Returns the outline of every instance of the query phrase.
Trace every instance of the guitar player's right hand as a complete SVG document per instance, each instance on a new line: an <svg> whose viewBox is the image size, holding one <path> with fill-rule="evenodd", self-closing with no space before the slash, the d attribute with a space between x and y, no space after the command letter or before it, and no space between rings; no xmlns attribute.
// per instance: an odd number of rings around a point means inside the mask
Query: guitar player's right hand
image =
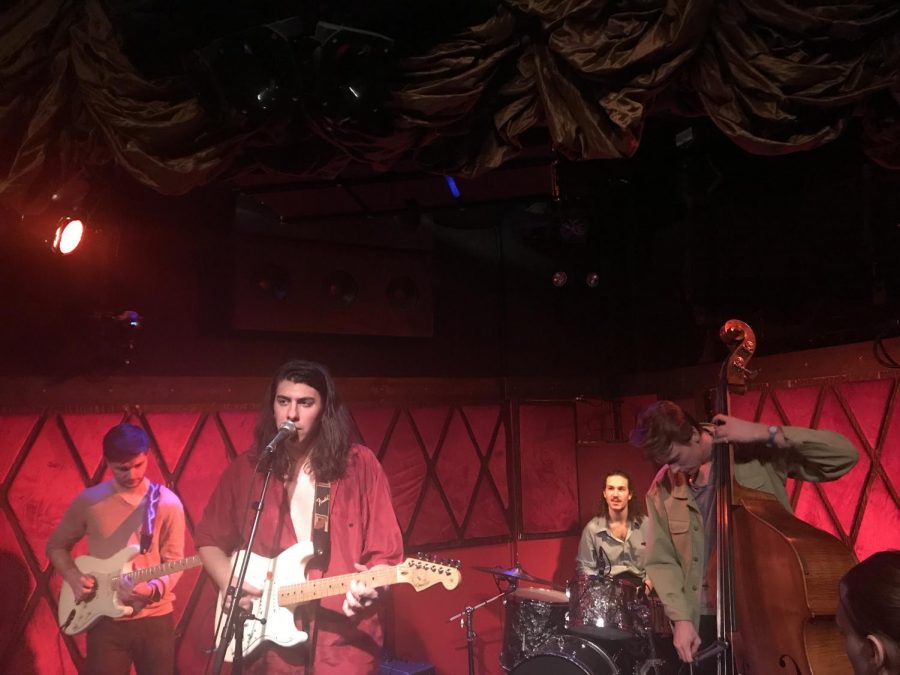
<svg viewBox="0 0 900 675"><path fill-rule="evenodd" d="M243 593L240 598L239 605L242 609L249 611L252 607L252 603L254 599L262 596L262 590L250 584L245 581L243 585ZM226 590L223 601L222 612L228 611L230 607L231 597L230 593ZM237 580L233 579L233 584L236 584Z"/></svg>
<svg viewBox="0 0 900 675"><path fill-rule="evenodd" d="M73 590L75 601L78 602L91 595L93 591L96 581L94 577L82 574L79 570L76 569L66 575L65 580Z"/></svg>

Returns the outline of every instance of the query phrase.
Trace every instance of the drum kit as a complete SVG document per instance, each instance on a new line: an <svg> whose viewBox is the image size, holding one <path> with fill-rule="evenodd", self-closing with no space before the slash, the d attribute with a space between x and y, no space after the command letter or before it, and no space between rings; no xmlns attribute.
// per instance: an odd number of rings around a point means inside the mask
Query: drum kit
<svg viewBox="0 0 900 675"><path fill-rule="evenodd" d="M672 633L658 597L645 595L642 583L629 577L613 577L608 575L580 576L569 582L564 590L551 581L530 575L517 564L514 568L478 567L473 569L494 575L500 593L466 612L471 644L474 633L471 629L472 610L502 598L505 609L500 664L504 671L514 675L659 675L670 672L670 664L656 655L655 640ZM519 587L519 581L547 587ZM474 664L470 658L470 674Z"/></svg>

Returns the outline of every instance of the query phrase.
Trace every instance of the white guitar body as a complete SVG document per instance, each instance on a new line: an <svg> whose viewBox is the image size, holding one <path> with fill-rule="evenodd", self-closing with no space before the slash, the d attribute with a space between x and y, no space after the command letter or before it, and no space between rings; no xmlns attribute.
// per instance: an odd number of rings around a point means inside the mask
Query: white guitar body
<svg viewBox="0 0 900 675"><path fill-rule="evenodd" d="M251 552L244 582L262 590L262 595L254 600L250 613L259 620L251 620L244 622L243 655L247 656L258 648L266 640L285 647L289 647L305 642L309 634L296 628L293 607L279 607L277 592L279 586L305 579L305 568L314 551L311 541L293 545L271 560ZM222 612L223 595L220 592L217 604L217 616L224 621L228 614ZM232 564L238 563L233 569L239 569L246 551L241 551L232 556ZM233 661L235 645L233 639L227 649L225 659L228 663Z"/></svg>
<svg viewBox="0 0 900 675"><path fill-rule="evenodd" d="M75 635L88 629L98 620L105 616L113 619L133 614L134 608L121 602L117 594L119 579L128 575L133 583L150 580L202 564L198 556L177 560L167 561L153 567L133 570L132 559L139 553L139 546L131 545L122 549L109 558L103 559L87 555L80 556L73 561L83 575L92 577L95 581L94 589L90 594L79 602L75 601L74 592L67 582L63 581L58 602L58 619L61 631L69 635Z"/></svg>
<svg viewBox="0 0 900 675"><path fill-rule="evenodd" d="M306 581L305 569L314 552L311 541L293 545L271 560L251 553L244 582L262 590L261 596L253 601L251 614L262 621L252 619L245 622L241 653L246 658L266 640L288 648L308 640L307 633L297 629L294 620L294 610L297 606L323 598L344 595L354 580L373 588L401 583L410 584L418 592L438 583L450 590L459 584L458 560L453 564L436 561L408 558L401 564L393 566L377 566L365 571ZM234 656L234 640L230 640L224 659L232 663ZM217 625L224 620L222 610L223 596L220 592L217 608ZM232 565L237 561L238 569L245 552L241 551L232 556Z"/></svg>
<svg viewBox="0 0 900 675"><path fill-rule="evenodd" d="M93 577L95 581L94 591L86 600L76 603L73 590L67 582L63 582L59 598L58 613L59 624L66 634L74 635L88 629L91 625L104 616L115 618L133 614L133 608L120 602L117 595L115 578L132 570L131 561L139 551L138 546L127 546L110 558L104 559L83 555L75 559L75 564L83 574Z"/></svg>

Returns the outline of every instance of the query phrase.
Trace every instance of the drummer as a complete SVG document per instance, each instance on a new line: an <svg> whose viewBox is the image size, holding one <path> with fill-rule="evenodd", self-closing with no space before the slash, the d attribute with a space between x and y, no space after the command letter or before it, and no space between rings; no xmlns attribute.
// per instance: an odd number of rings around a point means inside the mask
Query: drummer
<svg viewBox="0 0 900 675"><path fill-rule="evenodd" d="M583 530L576 559L577 573L586 576L622 576L638 583L643 583L648 593L653 587L644 567L648 523L642 499L635 499L630 476L625 471L615 470L605 476L603 494L597 508L597 513L587 524Z"/></svg>

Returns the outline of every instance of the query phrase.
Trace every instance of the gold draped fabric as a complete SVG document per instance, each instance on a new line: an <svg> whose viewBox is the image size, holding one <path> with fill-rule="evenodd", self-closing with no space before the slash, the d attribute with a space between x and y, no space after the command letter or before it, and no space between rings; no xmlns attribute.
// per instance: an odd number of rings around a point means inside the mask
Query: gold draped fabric
<svg viewBox="0 0 900 675"><path fill-rule="evenodd" d="M350 162L362 162L384 171L402 160L424 169L473 177L498 166L520 152L523 132L544 125L557 151L572 159L629 158L639 146L645 120L660 112L707 116L723 133L748 152L773 155L815 148L838 138L853 117L860 118L865 150L871 159L892 169L900 166L900 4L893 0L859 2L748 0L504 0L493 17L420 55L401 59L393 70L389 105L394 130L380 137L311 117L294 121L290 135L281 124L244 131L226 130L210 121L183 77L147 81L128 61L100 0L15 0L0 13L0 201L22 212L39 210L62 181L112 163L163 194L180 194L217 179L268 166L268 158L278 156L278 169L301 175L332 176Z"/></svg>

